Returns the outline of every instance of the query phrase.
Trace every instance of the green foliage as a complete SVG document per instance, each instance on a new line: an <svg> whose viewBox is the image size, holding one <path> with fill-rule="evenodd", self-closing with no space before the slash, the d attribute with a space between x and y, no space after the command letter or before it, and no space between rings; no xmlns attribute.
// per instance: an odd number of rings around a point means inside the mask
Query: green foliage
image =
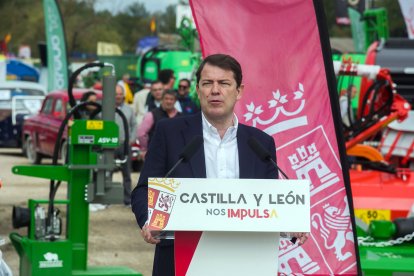
<svg viewBox="0 0 414 276"><path fill-rule="evenodd" d="M94 11L94 6L95 0L57 0L62 16L64 24L68 53L80 52L84 53L95 54L98 41L117 43L125 53L131 53L135 52L136 41L145 36L151 35L150 28L151 17L155 16L157 20L157 26L158 32L175 33L175 5L168 6L165 12L159 12L152 14L146 10L144 4L140 3L133 3L124 10L117 14L113 14L107 11ZM12 33L12 39L8 46L11 52L17 53L19 46L23 44L32 46L32 56L38 57L37 43L46 40L45 36L43 10L43 4L41 0L0 0L0 40L8 33ZM116 5L117 1L113 1L114 5Z"/></svg>

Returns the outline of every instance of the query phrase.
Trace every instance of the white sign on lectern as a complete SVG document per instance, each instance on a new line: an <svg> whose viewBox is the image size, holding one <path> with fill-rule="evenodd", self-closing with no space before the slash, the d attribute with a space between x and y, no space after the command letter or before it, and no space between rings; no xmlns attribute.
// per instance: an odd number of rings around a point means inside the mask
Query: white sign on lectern
<svg viewBox="0 0 414 276"><path fill-rule="evenodd" d="M310 232L310 184L308 180L219 179L162 178L148 178L148 223L150 229L156 231L203 231L194 253L186 275L212 275L206 267L217 267L216 271L220 271L219 275L276 275L277 271L279 232Z"/></svg>

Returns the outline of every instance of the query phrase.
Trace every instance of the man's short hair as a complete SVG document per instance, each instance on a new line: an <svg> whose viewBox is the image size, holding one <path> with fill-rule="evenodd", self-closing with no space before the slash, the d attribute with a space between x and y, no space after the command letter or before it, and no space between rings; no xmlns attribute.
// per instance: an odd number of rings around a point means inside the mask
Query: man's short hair
<svg viewBox="0 0 414 276"><path fill-rule="evenodd" d="M241 67L239 63L236 59L229 55L221 54L214 54L209 56L208 56L203 60L198 69L196 73L197 83L198 84L200 80L201 76L201 73L206 63L207 64L215 66L216 66L224 70L231 71L233 72L235 80L236 80L237 87L241 87L240 86L242 82L242 71Z"/></svg>
<svg viewBox="0 0 414 276"><path fill-rule="evenodd" d="M81 98L80 101L81 102L86 102L90 96L96 95L98 94L93 91L88 91L84 93L83 93Z"/></svg>
<svg viewBox="0 0 414 276"><path fill-rule="evenodd" d="M165 95L170 95L175 97L176 100L177 98L177 92L175 90L171 89L166 89L168 90L164 90L162 96L163 99Z"/></svg>
<svg viewBox="0 0 414 276"><path fill-rule="evenodd" d="M179 83L183 81L186 82L187 82L187 83L190 88L191 84L191 83L189 79L185 78L182 79L181 80L180 78Z"/></svg>
<svg viewBox="0 0 414 276"><path fill-rule="evenodd" d="M122 91L122 93L125 97L125 90L123 86L119 84L117 84L116 87L120 87Z"/></svg>
<svg viewBox="0 0 414 276"><path fill-rule="evenodd" d="M169 83L170 79L174 77L174 71L170 69L164 69L159 72L158 78L164 85Z"/></svg>
<svg viewBox="0 0 414 276"><path fill-rule="evenodd" d="M153 84L158 84L159 83L163 84L164 83L160 80L158 79L156 80L151 82L151 86L155 85Z"/></svg>

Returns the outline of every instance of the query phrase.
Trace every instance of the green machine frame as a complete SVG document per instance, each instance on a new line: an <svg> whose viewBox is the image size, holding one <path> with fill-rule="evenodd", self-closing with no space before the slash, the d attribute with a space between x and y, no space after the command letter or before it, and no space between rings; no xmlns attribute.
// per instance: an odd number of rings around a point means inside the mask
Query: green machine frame
<svg viewBox="0 0 414 276"><path fill-rule="evenodd" d="M29 200L30 222L27 236L22 236L16 233L11 233L10 238L20 258L20 275L58 276L75 275L110 275L115 276L126 275L137 276L141 274L127 267L115 266L92 267L87 265L88 249L89 203L93 202L106 203L122 203L123 195L123 186L119 183L112 183L112 176L108 172L114 169L115 163L113 156L114 149L118 147L118 125L113 121L115 108L113 103L111 120L76 120L69 130L69 156L67 164L63 165L15 166L12 170L14 174L43 178L67 182L67 200L55 200L53 204L66 206L66 231L60 238L36 238L35 231L36 227L35 208L42 204L50 204L49 200ZM115 77L109 76L104 78L104 97L114 99ZM112 90L112 95L105 95L107 90ZM108 118L103 111L103 119ZM105 84L109 84L109 88L105 89Z"/></svg>

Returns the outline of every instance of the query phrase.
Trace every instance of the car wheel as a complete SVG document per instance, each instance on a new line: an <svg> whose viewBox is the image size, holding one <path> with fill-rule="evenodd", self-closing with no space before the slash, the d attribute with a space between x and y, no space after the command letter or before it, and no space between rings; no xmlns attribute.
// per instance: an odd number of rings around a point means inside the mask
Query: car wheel
<svg viewBox="0 0 414 276"><path fill-rule="evenodd" d="M30 162L30 163L35 164L40 164L41 160L41 154L37 152L32 138L29 136L25 141L26 147L25 145L26 151L26 155Z"/></svg>
<svg viewBox="0 0 414 276"><path fill-rule="evenodd" d="M60 163L63 164L67 164L68 158L67 160L68 156L68 150L67 143L68 142L64 141L61 146L60 155Z"/></svg>

